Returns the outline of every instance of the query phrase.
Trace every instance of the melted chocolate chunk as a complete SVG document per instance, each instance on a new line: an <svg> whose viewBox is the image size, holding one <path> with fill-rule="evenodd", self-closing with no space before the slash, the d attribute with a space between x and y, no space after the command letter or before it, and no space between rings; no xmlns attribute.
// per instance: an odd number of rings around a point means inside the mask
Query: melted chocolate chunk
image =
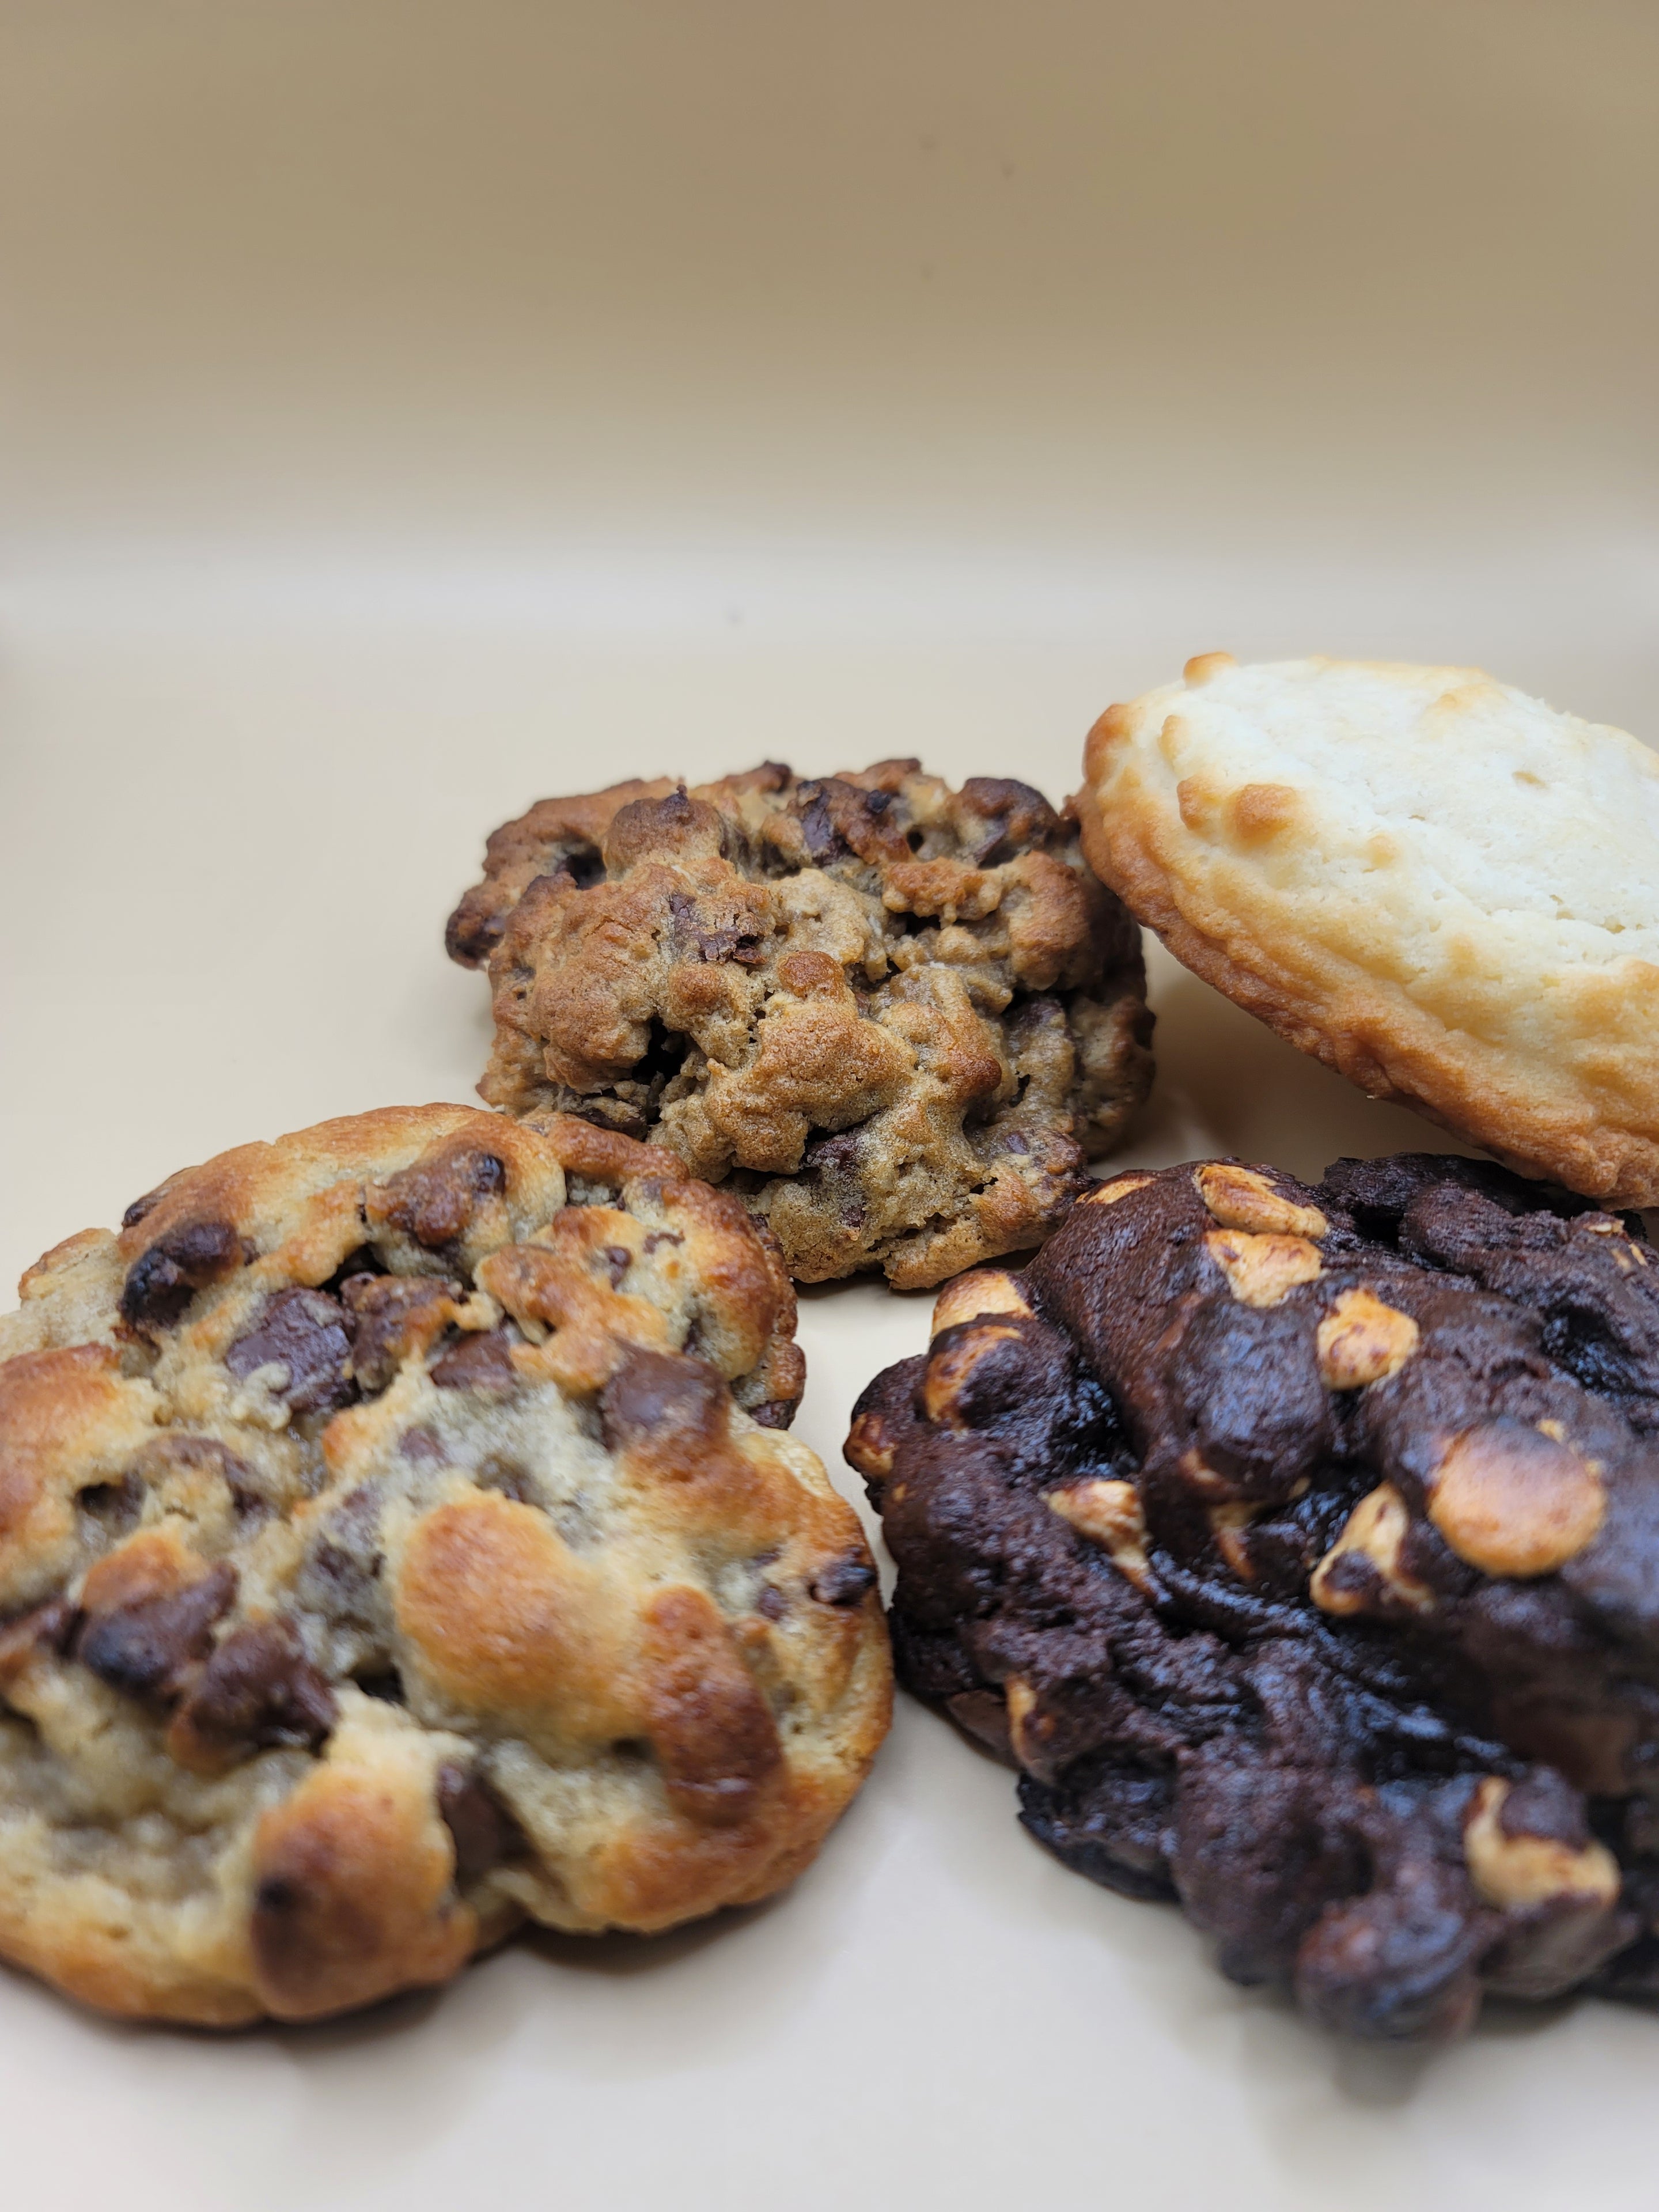
<svg viewBox="0 0 1659 2212"><path fill-rule="evenodd" d="M459 1887L485 1875L522 1842L515 1824L479 1777L447 1762L437 1771L437 1799L440 1814L451 1834L455 1851L455 1881Z"/></svg>
<svg viewBox="0 0 1659 2212"><path fill-rule="evenodd" d="M208 1221L181 1224L150 1247L134 1261L126 1276L120 1300L121 1316L130 1326L145 1332L175 1324L197 1291L225 1279L246 1261L244 1242L234 1225Z"/></svg>
<svg viewBox="0 0 1659 2212"><path fill-rule="evenodd" d="M630 1346L618 1369L601 1393L600 1407L605 1440L609 1449L624 1450L684 1437L688 1443L716 1436L726 1425L726 1388L717 1370L695 1358Z"/></svg>
<svg viewBox="0 0 1659 2212"><path fill-rule="evenodd" d="M832 1607L848 1607L860 1604L878 1580L875 1568L860 1550L851 1550L819 1571L810 1585L811 1595L820 1603Z"/></svg>
<svg viewBox="0 0 1659 2212"><path fill-rule="evenodd" d="M236 1628L219 1644L177 1711L169 1736L169 1750L186 1765L210 1770L234 1764L259 1748L283 1746L315 1749L331 1734L337 1710L327 1680L307 1660L295 1630L279 1619Z"/></svg>
<svg viewBox="0 0 1659 2212"><path fill-rule="evenodd" d="M459 1285L446 1279L431 1276L356 1276L342 1287L351 1337L351 1372L362 1389L373 1394L386 1389L411 1351L430 1340L441 1328L449 1307L464 1295Z"/></svg>
<svg viewBox="0 0 1659 2212"><path fill-rule="evenodd" d="M470 1389L498 1396L507 1396L517 1388L519 1378L512 1359L512 1348L520 1339L508 1324L489 1330L461 1335L431 1367L432 1380L441 1389Z"/></svg>
<svg viewBox="0 0 1659 2212"><path fill-rule="evenodd" d="M239 1583L236 1570L222 1561L184 1589L85 1618L75 1640L75 1657L124 1695L147 1701L164 1701L178 1694L194 1666L210 1649L212 1628L234 1603Z"/></svg>
<svg viewBox="0 0 1659 2212"><path fill-rule="evenodd" d="M507 1183L506 1164L495 1153L471 1146L428 1158L389 1178L374 1195L374 1207L382 1220L428 1249L442 1251L464 1237L481 1205L505 1192Z"/></svg>
<svg viewBox="0 0 1659 2212"><path fill-rule="evenodd" d="M321 1291L294 1287L275 1293L263 1306L253 1329L235 1341L225 1353L225 1364L240 1380L273 1364L286 1370L286 1378L275 1393L297 1414L333 1410L349 1402L356 1394L350 1374L352 1345L346 1314L341 1303Z"/></svg>

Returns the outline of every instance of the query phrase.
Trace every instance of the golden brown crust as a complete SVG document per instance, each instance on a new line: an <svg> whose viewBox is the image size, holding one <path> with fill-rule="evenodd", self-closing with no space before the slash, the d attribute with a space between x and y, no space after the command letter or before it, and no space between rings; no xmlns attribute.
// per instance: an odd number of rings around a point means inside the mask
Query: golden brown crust
<svg viewBox="0 0 1659 2212"><path fill-rule="evenodd" d="M900 760L808 783L775 765L696 788L624 786L586 799L547 801L491 837L485 880L467 894L450 922L448 946L465 965L489 964L497 1035L481 1095L518 1115L558 1107L655 1140L711 1182L731 1182L771 1227L794 1276L817 1281L878 1265L902 1288L932 1284L976 1261L1041 1241L1080 1187L1084 1158L1109 1149L1151 1079L1139 935L1082 864L1074 826L1026 785L972 778L957 792Z"/></svg>
<svg viewBox="0 0 1659 2212"><path fill-rule="evenodd" d="M793 1289L775 1249L735 1197L693 1182L673 1156L562 1115L522 1123L466 1108L434 1107L357 1116L222 1156L147 1194L118 1237L88 1231L30 1270L23 1310L1 1324L0 1464L0 1954L106 2010L210 2023L313 2018L445 1978L525 1914L563 1929L655 1928L778 1888L806 1863L858 1785L887 1727L891 1679L872 1566L854 1517L809 1452L781 1433L801 1386Z"/></svg>
<svg viewBox="0 0 1659 2212"><path fill-rule="evenodd" d="M1325 849L1340 852L1325 787L1314 778L1236 781L1226 746L1182 713L1177 687L1103 714L1086 743L1084 786L1074 803L1090 863L1187 968L1375 1097L1401 1101L1514 1167L1615 1205L1650 1205L1659 1194L1659 964L1618 948L1647 942L1632 923L1607 947L1571 912L1555 932L1525 910L1548 893L1529 882L1508 892L1484 879L1449 922L1444 895L1409 856L1411 819L1378 815L1355 889L1344 886L1345 849L1321 890L1311 875ZM1604 759L1642 785L1653 772L1626 735L1558 718L1472 671L1358 670L1381 698L1414 686L1431 700L1441 797L1425 767L1421 803L1431 817L1460 781L1503 783L1542 787L1542 775L1510 767L1504 732L1543 768L1553 739L1569 761ZM1287 680L1303 683L1344 664L1289 664ZM1593 803L1585 799L1585 821L1565 823L1594 848ZM1493 830L1495 862L1522 874ZM1226 667L1207 668L1203 690L1228 681Z"/></svg>

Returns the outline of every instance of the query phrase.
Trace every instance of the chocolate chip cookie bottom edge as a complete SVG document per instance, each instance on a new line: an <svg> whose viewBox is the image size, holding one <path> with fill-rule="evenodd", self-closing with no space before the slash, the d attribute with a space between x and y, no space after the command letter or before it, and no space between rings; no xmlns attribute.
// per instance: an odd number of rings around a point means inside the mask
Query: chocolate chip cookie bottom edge
<svg viewBox="0 0 1659 2212"><path fill-rule="evenodd" d="M1406 1155L1336 1164L1318 1187L1223 1159L1116 1176L1098 1185L1024 1272L981 1269L944 1288L930 1352L888 1369L859 1400L846 1455L865 1474L899 1571L891 1618L899 1679L1018 1766L1022 1821L1070 1867L1133 1897L1176 1899L1237 1981L1285 1985L1312 2019L1359 2036L1445 2039L1470 2026L1486 1994L1541 2000L1576 1988L1659 1996L1659 1261L1638 1223L1479 1163Z"/></svg>
<svg viewBox="0 0 1659 2212"><path fill-rule="evenodd" d="M562 1116L522 1123L463 1106L373 1112L232 1152L173 1177L131 1207L122 1231L72 1237L24 1277L20 1311L0 1320L0 1955L106 2010L207 2024L319 2017L447 1978L523 1918L566 1930L653 1929L774 1893L804 1869L860 1783L888 1726L891 1668L868 1547L814 1455L785 1433L804 1380L793 1289L775 1247L733 1197L692 1180L672 1156Z"/></svg>

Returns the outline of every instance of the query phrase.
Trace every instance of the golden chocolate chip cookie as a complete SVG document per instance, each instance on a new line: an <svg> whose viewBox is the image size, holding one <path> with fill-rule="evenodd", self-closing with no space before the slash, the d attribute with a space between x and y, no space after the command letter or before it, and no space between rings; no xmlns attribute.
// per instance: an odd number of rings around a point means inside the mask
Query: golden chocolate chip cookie
<svg viewBox="0 0 1659 2212"><path fill-rule="evenodd" d="M497 1034L481 1095L515 1114L562 1109L670 1148L694 1174L734 1189L769 1224L796 1278L812 1282L878 1267L900 1287L927 1286L990 1256L1040 1243L1082 1186L1085 1158L1109 1149L1151 1081L1139 931L1083 863L1074 824L1022 782L975 777L956 792L908 759L808 782L775 764L689 791L665 780L540 804L489 838L485 878L465 895L447 927L452 957L489 969Z"/></svg>
<svg viewBox="0 0 1659 2212"><path fill-rule="evenodd" d="M1249 667L1216 653L1188 663L1184 679L1107 711L1091 734L1078 807L1091 863L1188 967L1371 1094L1410 1104L1520 1170L1620 1206L1659 1203L1659 759L1626 732L1557 712L1475 670L1310 659Z"/></svg>
<svg viewBox="0 0 1659 2212"><path fill-rule="evenodd" d="M856 1520L811 1452L782 1434L803 1383L793 1289L774 1246L736 1199L690 1178L677 1158L570 1118L521 1123L459 1106L373 1112L234 1152L173 1177L131 1207L120 1234L88 1231L52 1251L23 1279L21 1310L0 1321L0 1954L112 2012L214 2024L319 2016L447 1977L524 1916L560 1929L653 1929L773 1892L802 1869L857 1788L887 1727L890 1675L872 1565Z"/></svg>

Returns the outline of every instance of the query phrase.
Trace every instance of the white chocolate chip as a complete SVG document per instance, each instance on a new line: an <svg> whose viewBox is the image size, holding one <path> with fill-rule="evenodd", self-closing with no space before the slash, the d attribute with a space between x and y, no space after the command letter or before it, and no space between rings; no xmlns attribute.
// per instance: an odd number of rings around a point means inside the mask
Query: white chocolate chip
<svg viewBox="0 0 1659 2212"><path fill-rule="evenodd" d="M1488 1575L1529 1579L1557 1570L1584 1548L1601 1527L1606 1503L1599 1462L1586 1460L1571 1447L1559 1423L1533 1426L1506 1419L1470 1429L1454 1437L1437 1468L1429 1499L1429 1516L1456 1555Z"/></svg>
<svg viewBox="0 0 1659 2212"><path fill-rule="evenodd" d="M951 1326L986 1315L1007 1314L1029 1316L1032 1310L1016 1278L1006 1270L974 1269L949 1281L940 1290L933 1312L932 1334L937 1335Z"/></svg>
<svg viewBox="0 0 1659 2212"><path fill-rule="evenodd" d="M1342 1579L1334 1571L1340 1560L1358 1555L1369 1562L1387 1593L1413 1610L1425 1613L1434 1607L1433 1593L1400 1566L1400 1551L1410 1525L1410 1514L1403 1498L1392 1484L1384 1482L1371 1492L1354 1507L1331 1550L1322 1559L1310 1577L1310 1594L1320 1609L1338 1617L1365 1613L1373 1602L1366 1590L1344 1588Z"/></svg>
<svg viewBox="0 0 1659 2212"><path fill-rule="evenodd" d="M1464 1830L1464 1855L1475 1886L1486 1901L1499 1908L1530 1907L1560 1899L1611 1905L1620 1895L1622 1878L1613 1854L1597 1841L1576 1848L1551 1838L1506 1834L1498 1817L1512 1785L1498 1777L1486 1777L1478 1787Z"/></svg>
<svg viewBox="0 0 1659 2212"><path fill-rule="evenodd" d="M961 1335L931 1356L922 1390L923 1409L929 1421L959 1431L967 1426L959 1412L961 1396L974 1367L1001 1341L1019 1341L1020 1331L1006 1324L989 1321Z"/></svg>
<svg viewBox="0 0 1659 2212"><path fill-rule="evenodd" d="M1316 1352L1321 1380L1332 1390L1350 1390L1369 1386L1395 1375L1418 1347L1420 1332L1415 1320L1386 1304L1365 1288L1342 1292L1316 1331Z"/></svg>
<svg viewBox="0 0 1659 2212"><path fill-rule="evenodd" d="M1328 1233L1328 1221L1318 1208L1302 1206L1283 1196L1260 1171L1230 1162L1210 1162L1195 1170L1194 1179L1208 1212L1221 1227L1248 1231L1277 1233L1320 1240Z"/></svg>
<svg viewBox="0 0 1659 2212"><path fill-rule="evenodd" d="M1297 1286L1319 1278L1323 1267L1316 1246L1303 1237L1273 1233L1255 1234L1236 1230L1217 1230L1206 1234L1205 1247L1226 1278L1232 1296L1241 1303L1259 1309L1277 1305Z"/></svg>
<svg viewBox="0 0 1659 2212"><path fill-rule="evenodd" d="M1153 1179L1150 1175L1121 1175L1097 1183L1084 1194L1079 1202L1086 1204L1109 1205L1140 1188L1146 1187Z"/></svg>
<svg viewBox="0 0 1659 2212"><path fill-rule="evenodd" d="M1145 1592L1150 1592L1154 1582L1145 1548L1146 1526L1139 1495L1133 1483L1119 1480L1095 1480L1046 1493L1046 1504L1080 1534L1104 1549L1113 1565Z"/></svg>

